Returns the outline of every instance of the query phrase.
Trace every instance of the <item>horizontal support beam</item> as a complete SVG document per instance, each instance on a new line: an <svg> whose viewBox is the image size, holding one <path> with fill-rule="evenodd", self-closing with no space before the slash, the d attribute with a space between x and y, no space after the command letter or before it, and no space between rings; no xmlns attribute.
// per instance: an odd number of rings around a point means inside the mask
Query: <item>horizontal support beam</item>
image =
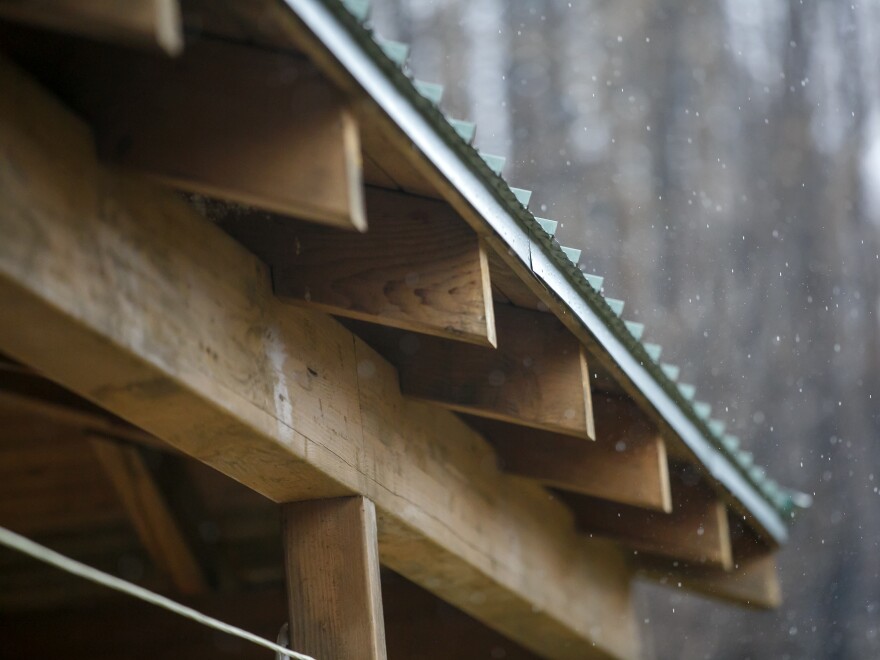
<svg viewBox="0 0 880 660"><path fill-rule="evenodd" d="M772 554L762 556L737 559L730 571L714 568L677 564L659 557L642 557L637 563L639 574L652 581L674 588L683 588L693 592L740 606L752 607L758 609L773 609L779 607L782 601L781 587L777 570L775 558Z"/></svg>
<svg viewBox="0 0 880 660"><path fill-rule="evenodd" d="M475 233L445 203L368 187L366 198L369 231L361 235L259 213L216 212L220 225L271 266L275 293L285 301L341 316L485 346L496 346L491 286L485 249Z"/></svg>
<svg viewBox="0 0 880 660"><path fill-rule="evenodd" d="M502 469L511 474L535 480L545 485L613 502L666 512L671 511L672 505L665 449L662 439L657 434L643 438L634 438L629 442L618 441L610 444L602 438L600 422L597 418L597 441L593 442L540 430L472 418L469 422L490 440L498 453ZM601 410L601 402L596 401L596 413Z"/></svg>
<svg viewBox="0 0 880 660"><path fill-rule="evenodd" d="M401 397L394 368L332 318L281 303L272 294L268 271L256 258L175 195L103 169L94 160L88 128L12 66L0 63L0 120L5 132L0 147L0 235L0 308L16 314L0 314L0 350L275 501L280 502L357 494L370 498L376 505L382 563L542 656L553 658L638 657L638 642L629 593L631 569L615 545L584 539L573 530L569 513L540 489L501 474L494 466L492 449L454 414Z"/></svg>
<svg viewBox="0 0 880 660"><path fill-rule="evenodd" d="M109 440L93 437L89 442L122 504L141 541L159 570L170 577L175 587L180 593L191 596L205 593L208 589L208 582L198 561L184 537L177 522L167 505L143 458L137 448L122 445Z"/></svg>
<svg viewBox="0 0 880 660"><path fill-rule="evenodd" d="M671 513L661 513L568 493L560 493L562 497L573 509L578 526L583 532L611 538L636 551L728 570L733 566L730 534L726 507L703 485L687 486L676 480L672 481L672 497L673 509Z"/></svg>
<svg viewBox="0 0 880 660"><path fill-rule="evenodd" d="M11 53L44 81L93 125L99 154L105 160L156 179L184 191L204 194L265 210L346 229L366 230L358 125L344 98L308 61L286 53L271 52L202 38L189 45L182 56L171 60L121 48L10 29L3 37Z"/></svg>
<svg viewBox="0 0 880 660"><path fill-rule="evenodd" d="M177 0L81 0L0 0L0 18L10 20L90 38L132 46L160 49L169 55L177 55L182 51L184 43L180 8Z"/></svg>
<svg viewBox="0 0 880 660"><path fill-rule="evenodd" d="M587 439L595 437L586 352L568 330L552 315L498 304L494 313L499 347L494 350L427 338L402 343L394 361L399 370L401 391L408 396L436 404L454 411Z"/></svg>

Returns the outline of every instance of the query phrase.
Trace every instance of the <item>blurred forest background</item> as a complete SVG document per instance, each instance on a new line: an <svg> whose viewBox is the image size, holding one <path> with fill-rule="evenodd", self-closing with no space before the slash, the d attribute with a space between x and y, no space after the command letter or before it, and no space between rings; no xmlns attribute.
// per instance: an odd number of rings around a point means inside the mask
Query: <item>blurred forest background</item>
<svg viewBox="0 0 880 660"><path fill-rule="evenodd" d="M417 77L447 85L443 107L450 115L477 121L477 145L509 159L504 175L513 185L534 190L532 211L561 221L560 243L583 248L582 268L605 276L609 295L626 300L626 317L646 323L648 340L663 344L665 360L681 365L683 375L781 483L814 494L815 505L799 519L780 558L785 604L775 613L748 612L646 584L637 590L649 658L880 658L880 446L878 442L880 382L880 3L870 1L694 0L378 0L372 15L377 32L412 44L411 67Z"/></svg>

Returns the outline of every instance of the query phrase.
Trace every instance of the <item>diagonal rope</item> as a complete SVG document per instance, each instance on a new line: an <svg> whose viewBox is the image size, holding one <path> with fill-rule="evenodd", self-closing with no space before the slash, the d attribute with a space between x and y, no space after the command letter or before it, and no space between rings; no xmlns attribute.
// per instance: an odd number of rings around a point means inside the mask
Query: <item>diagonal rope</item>
<svg viewBox="0 0 880 660"><path fill-rule="evenodd" d="M147 602L211 628L245 640L273 651L280 657L288 657L297 660L316 660L310 656L298 653L254 634L204 614L158 594L72 559L5 528L0 526L0 544L74 575Z"/></svg>

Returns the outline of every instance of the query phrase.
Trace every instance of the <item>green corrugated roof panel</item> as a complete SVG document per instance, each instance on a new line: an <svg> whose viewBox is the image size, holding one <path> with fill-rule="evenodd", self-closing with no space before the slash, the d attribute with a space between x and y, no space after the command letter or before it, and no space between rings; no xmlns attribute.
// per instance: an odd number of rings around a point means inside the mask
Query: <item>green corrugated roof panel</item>
<svg viewBox="0 0 880 660"><path fill-rule="evenodd" d="M741 450L736 453L735 457L739 465L744 468L748 468L752 466L753 462L753 456L749 451Z"/></svg>
<svg viewBox="0 0 880 660"><path fill-rule="evenodd" d="M511 191L519 202L523 207L528 208L529 203L532 195L532 191L514 187L510 187Z"/></svg>
<svg viewBox="0 0 880 660"><path fill-rule="evenodd" d="M731 454L739 449L740 443L739 438L736 436L731 434L727 434L722 437L722 444Z"/></svg>
<svg viewBox="0 0 880 660"><path fill-rule="evenodd" d="M347 10L361 23L366 22L369 17L371 5L370 0L342 0L343 3Z"/></svg>
<svg viewBox="0 0 880 660"><path fill-rule="evenodd" d="M562 250L566 255L573 265L577 265L580 259L581 253L582 252L580 249L562 246L560 246Z"/></svg>
<svg viewBox="0 0 880 660"><path fill-rule="evenodd" d="M618 299L608 298L606 296L605 301L608 306L609 306L616 316L621 316L624 308L624 301Z"/></svg>
<svg viewBox="0 0 880 660"><path fill-rule="evenodd" d="M554 236L558 226L558 221L537 217L536 215L535 219L541 226L544 231L550 236Z"/></svg>
<svg viewBox="0 0 880 660"><path fill-rule="evenodd" d="M775 497L779 490L779 484L774 480L770 478L764 480L762 487L763 491L770 497Z"/></svg>
<svg viewBox="0 0 880 660"><path fill-rule="evenodd" d="M711 413L711 405L705 402L701 401L695 401L693 404L693 409L697 416L702 419L706 420L710 417Z"/></svg>
<svg viewBox="0 0 880 660"><path fill-rule="evenodd" d="M641 323L629 321L624 321L625 326L630 333L636 341L640 340L644 332L645 326Z"/></svg>
<svg viewBox="0 0 880 660"><path fill-rule="evenodd" d="M496 175L501 176L503 170L506 162L506 158L501 156L480 152L480 156L489 167Z"/></svg>
<svg viewBox="0 0 880 660"><path fill-rule="evenodd" d="M676 365L671 364L667 363L660 364L662 370L666 377L673 381L677 381L679 377L680 373L680 368Z"/></svg>
<svg viewBox="0 0 880 660"><path fill-rule="evenodd" d="M421 95L436 105L440 105L444 92L444 86L439 84L422 81L417 79L412 82Z"/></svg>
<svg viewBox="0 0 880 660"><path fill-rule="evenodd" d="M644 343L643 346L649 357L655 362L659 362L660 357L662 352L662 348L660 345L653 343Z"/></svg>
<svg viewBox="0 0 880 660"><path fill-rule="evenodd" d="M375 40L387 57L400 67L403 68L406 64L408 58L410 47L408 44L392 40L385 39L378 36L374 36Z"/></svg>
<svg viewBox="0 0 880 660"><path fill-rule="evenodd" d="M453 128L462 140L469 145L473 143L476 132L476 124L472 122L468 121L451 118L448 118L448 122Z"/></svg>
<svg viewBox="0 0 880 660"><path fill-rule="evenodd" d="M597 293L601 292L602 287L604 282L604 277L592 274L584 273L584 278Z"/></svg>
<svg viewBox="0 0 880 660"><path fill-rule="evenodd" d="M721 438L723 435L726 428L726 424L723 421L715 419L710 419L708 425L710 430L716 437Z"/></svg>

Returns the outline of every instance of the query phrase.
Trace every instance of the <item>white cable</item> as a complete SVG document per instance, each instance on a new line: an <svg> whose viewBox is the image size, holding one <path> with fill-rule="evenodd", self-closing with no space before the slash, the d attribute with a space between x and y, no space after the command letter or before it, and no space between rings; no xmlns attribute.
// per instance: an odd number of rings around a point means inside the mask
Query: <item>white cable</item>
<svg viewBox="0 0 880 660"><path fill-rule="evenodd" d="M65 556L5 528L0 526L0 544L23 553L65 571L104 586L129 595L230 635L235 636L274 651L278 657L287 657L299 660L316 660L310 656L301 654L241 629L199 612L165 597Z"/></svg>

